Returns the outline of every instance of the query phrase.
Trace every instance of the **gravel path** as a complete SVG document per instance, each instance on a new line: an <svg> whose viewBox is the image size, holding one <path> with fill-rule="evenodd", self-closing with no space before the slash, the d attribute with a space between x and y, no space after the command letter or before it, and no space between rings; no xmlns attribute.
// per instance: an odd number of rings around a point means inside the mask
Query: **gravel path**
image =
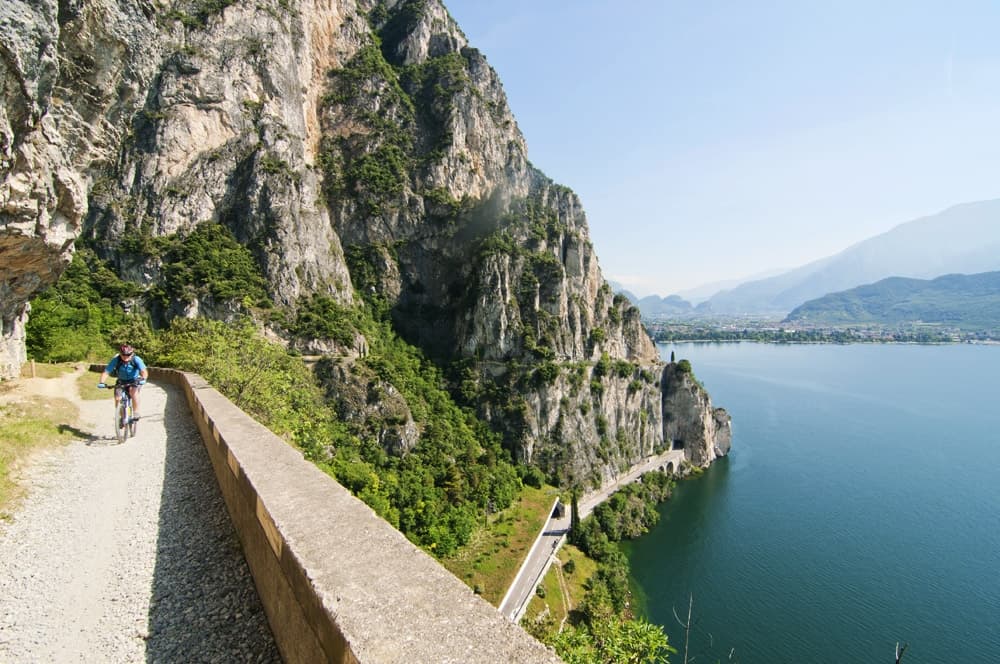
<svg viewBox="0 0 1000 664"><path fill-rule="evenodd" d="M10 521L0 524L0 662L281 662L204 449L181 393L173 387L150 383L143 387L141 420L137 436L120 445L113 439L111 401L74 401L81 409L81 422L67 423L81 434L70 445L38 453L22 472L28 493ZM56 392L65 399L76 395L74 376L40 382L61 384Z"/></svg>

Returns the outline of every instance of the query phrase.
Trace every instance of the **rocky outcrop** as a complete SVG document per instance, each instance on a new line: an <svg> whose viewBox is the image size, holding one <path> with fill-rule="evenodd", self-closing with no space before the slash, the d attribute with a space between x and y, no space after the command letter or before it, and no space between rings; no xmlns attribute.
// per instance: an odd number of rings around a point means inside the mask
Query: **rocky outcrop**
<svg viewBox="0 0 1000 664"><path fill-rule="evenodd" d="M49 284L54 283L68 262L73 241L78 234L86 207L87 187L80 166L90 160L106 129L101 116L110 104L105 94L108 88L90 77L88 67L98 58L116 56L115 44L96 40L86 46L97 47L95 55L81 44L63 48L62 23L69 20L73 10L68 2L61 10L55 1L24 2L12 0L0 6L0 184L0 357L0 377L15 375L24 359L24 325L27 300ZM123 27L110 15L108 27Z"/></svg>
<svg viewBox="0 0 1000 664"><path fill-rule="evenodd" d="M570 482L598 482L677 439L695 440L694 433L672 429L674 422L704 421L703 443L692 443L690 459L703 466L728 446L717 433L728 428L726 416L714 417L708 399L676 403L658 379L663 367L634 307L610 290L601 273L579 197L534 168L495 71L466 38L439 0L164 0L10 1L0 6L0 216L0 294L8 373L24 360L21 326L27 300L58 277L79 234L122 278L175 299L149 304L155 317L247 314L243 301L216 302L189 291L167 293L162 237L188 234L201 223L224 225L254 256L267 285L268 298L292 320L306 297L321 296L347 308L362 300L389 312L397 332L443 366L466 361L483 396L478 412L502 430L515 454ZM351 363L327 371L344 418L376 418L390 424L371 434L393 452L403 453L417 442L420 432L399 392L380 378L351 371ZM308 353L345 348L346 341L287 339L291 346ZM363 356L366 342L356 337L345 355Z"/></svg>
<svg viewBox="0 0 1000 664"><path fill-rule="evenodd" d="M694 377L688 363L682 361L677 363L670 363L664 368L662 378L663 436L665 441L675 449L683 449L687 460L694 466L705 467L718 457L728 454L731 446L732 435L731 418L723 408L713 408L710 396Z"/></svg>
<svg viewBox="0 0 1000 664"><path fill-rule="evenodd" d="M277 301L291 304L302 292L324 292L346 303L352 300L350 279L337 238L319 194L319 177L311 167L320 133L316 109L326 73L370 35L355 3L316 0L231 3L93 0L85 3L50 0L11 0L0 5L0 299L0 354L14 359L5 373L9 374L24 357L22 321L26 301L57 279L70 259L73 240L83 231L128 280L149 283L157 278L157 258L141 252L146 240L211 221L227 224L240 240L253 247Z"/></svg>
<svg viewBox="0 0 1000 664"><path fill-rule="evenodd" d="M579 485L586 488L596 488L626 471L646 457L669 448L663 437L663 413L655 377L648 369L625 365L620 373L601 375L600 365L579 365L560 376L550 385L527 392L523 417L524 435L523 460L539 466L563 485Z"/></svg>
<svg viewBox="0 0 1000 664"><path fill-rule="evenodd" d="M268 281L271 296L278 304L293 305L302 294L322 293L349 304L353 293L341 246L321 195L320 176L314 167L320 132L317 108L328 69L338 66L369 35L354 3L314 0L275 2L232 2L217 14L198 13L200 4L178 3L172 12L158 17L162 55L142 107L130 119L133 140L123 142L117 161L103 170L100 191L92 197L86 233L110 248L104 256L115 261L124 275L140 282L155 279L158 256L142 244L145 239L190 231L199 222L226 224L238 240L252 249Z"/></svg>

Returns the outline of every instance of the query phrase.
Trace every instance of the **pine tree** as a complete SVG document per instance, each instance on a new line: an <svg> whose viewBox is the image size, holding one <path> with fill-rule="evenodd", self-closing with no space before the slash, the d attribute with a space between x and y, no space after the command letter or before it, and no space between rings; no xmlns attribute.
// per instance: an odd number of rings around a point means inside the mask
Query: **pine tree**
<svg viewBox="0 0 1000 664"><path fill-rule="evenodd" d="M574 487L572 490L571 507L571 513L570 528L568 538L571 543L575 543L577 537L579 533L580 521L579 517L578 494L578 488Z"/></svg>

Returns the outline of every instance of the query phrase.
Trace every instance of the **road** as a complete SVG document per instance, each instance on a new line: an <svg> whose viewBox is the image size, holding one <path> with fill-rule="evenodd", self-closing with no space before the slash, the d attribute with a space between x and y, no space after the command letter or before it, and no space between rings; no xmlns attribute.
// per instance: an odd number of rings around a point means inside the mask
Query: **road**
<svg viewBox="0 0 1000 664"><path fill-rule="evenodd" d="M499 607L501 613L514 622L519 622L524 613L531 598L552 562L559 548L564 542L569 529L571 516L568 508L562 517L550 516L524 561L518 573ZM631 468L627 473L607 483L599 489L583 496L578 501L581 519L587 516L602 502L621 487L635 481L645 473L672 463L675 469L679 469L684 456L683 450L673 450L663 454L651 457Z"/></svg>

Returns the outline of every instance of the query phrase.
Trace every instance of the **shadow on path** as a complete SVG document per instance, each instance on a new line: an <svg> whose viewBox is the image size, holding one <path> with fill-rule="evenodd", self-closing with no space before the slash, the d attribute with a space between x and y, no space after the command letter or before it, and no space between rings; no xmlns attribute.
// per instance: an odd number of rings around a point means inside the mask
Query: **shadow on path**
<svg viewBox="0 0 1000 664"><path fill-rule="evenodd" d="M157 548L152 593L148 621L147 662L281 662L280 658L214 475L207 453L191 417L183 394L172 386L162 385L167 395L163 419L166 432L165 476L159 518Z"/></svg>
<svg viewBox="0 0 1000 664"><path fill-rule="evenodd" d="M88 445L91 445L106 439L107 437L101 436L78 428L78 427L68 424L60 424L56 426L59 434L68 433L76 439L81 441Z"/></svg>

